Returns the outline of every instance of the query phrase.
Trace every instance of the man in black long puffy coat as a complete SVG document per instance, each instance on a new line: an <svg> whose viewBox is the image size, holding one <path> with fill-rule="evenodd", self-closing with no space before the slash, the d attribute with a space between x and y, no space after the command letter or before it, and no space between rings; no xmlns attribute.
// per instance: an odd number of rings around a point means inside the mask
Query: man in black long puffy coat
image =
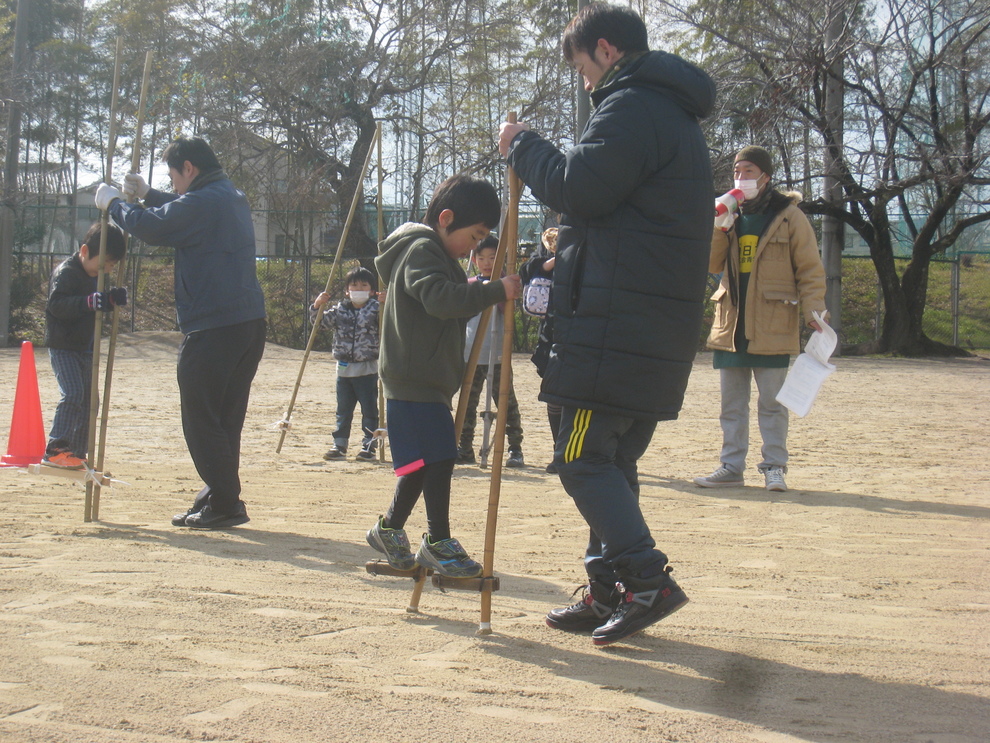
<svg viewBox="0 0 990 743"><path fill-rule="evenodd" d="M670 577L667 557L658 549L640 510L637 461L648 447L658 421L677 418L699 339L707 273L714 191L708 148L698 121L712 110L715 88L708 74L673 54L648 50L646 26L637 14L625 8L594 3L581 10L564 31L562 45L565 58L582 77L596 107L578 143L564 153L522 124L502 124L499 145L509 164L543 204L562 214L553 284L554 340L539 399L564 408L554 456L561 482L592 529L585 562L590 582L580 603L548 613L549 626L568 631L591 631L595 645L608 645L660 620L688 602L685 594Z"/></svg>

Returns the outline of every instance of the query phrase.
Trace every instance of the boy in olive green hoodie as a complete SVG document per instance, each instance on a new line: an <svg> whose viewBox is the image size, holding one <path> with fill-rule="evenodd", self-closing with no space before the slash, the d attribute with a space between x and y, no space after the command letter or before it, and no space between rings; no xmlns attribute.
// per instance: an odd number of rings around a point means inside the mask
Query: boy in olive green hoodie
<svg viewBox="0 0 990 743"><path fill-rule="evenodd" d="M499 222L500 204L496 191L489 182L466 174L451 177L438 187L427 210L425 224L405 223L384 240L375 266L389 288L381 320L382 341L378 368L386 400L387 426L397 483L391 506L367 534L368 544L385 555L393 568L412 569L417 563L449 577L476 577L483 570L450 534L449 511L451 478L457 453L451 402L460 385L464 364L463 353L467 320L492 304L518 298L522 290L518 274L485 284L469 283L460 263ZM414 557L403 526L422 493L426 508L428 528Z"/></svg>

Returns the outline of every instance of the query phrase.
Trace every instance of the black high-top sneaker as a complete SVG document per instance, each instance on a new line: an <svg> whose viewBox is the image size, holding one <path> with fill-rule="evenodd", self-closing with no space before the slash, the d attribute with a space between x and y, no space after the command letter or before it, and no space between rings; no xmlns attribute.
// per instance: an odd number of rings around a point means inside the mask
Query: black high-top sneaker
<svg viewBox="0 0 990 743"><path fill-rule="evenodd" d="M592 637L594 645L601 646L608 645L630 636L668 616L688 602L687 596L670 576L671 567L667 565L658 577L644 578L629 578L615 585L622 597L620 603L608 621L593 631Z"/></svg>
<svg viewBox="0 0 990 743"><path fill-rule="evenodd" d="M583 632L594 630L606 622L618 606L620 598L614 587L599 581L591 580L588 585L578 589L584 591L581 600L572 606L551 610L546 617L547 626L564 631Z"/></svg>

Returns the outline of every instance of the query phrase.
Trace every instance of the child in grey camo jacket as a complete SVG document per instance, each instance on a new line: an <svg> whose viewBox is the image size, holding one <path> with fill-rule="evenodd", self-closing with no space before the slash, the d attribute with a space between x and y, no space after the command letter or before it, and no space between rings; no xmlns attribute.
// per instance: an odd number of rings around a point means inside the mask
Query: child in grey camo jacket
<svg viewBox="0 0 990 743"><path fill-rule="evenodd" d="M378 395L379 321L379 297L376 291L377 277L369 270L360 266L350 270L345 277L345 299L329 308L330 295L323 291L310 307L310 320L315 323L322 312L321 325L333 331L332 352L337 362L336 395L337 399L336 428L333 433L334 443L324 455L325 460L343 459L346 455L354 411L357 404L361 405L362 445L356 458L366 461L374 461L376 444L373 434L379 424Z"/></svg>

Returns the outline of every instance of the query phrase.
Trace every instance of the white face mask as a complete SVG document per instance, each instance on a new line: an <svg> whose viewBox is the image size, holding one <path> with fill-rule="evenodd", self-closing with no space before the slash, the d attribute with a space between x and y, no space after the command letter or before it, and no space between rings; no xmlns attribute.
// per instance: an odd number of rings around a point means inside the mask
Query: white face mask
<svg viewBox="0 0 990 743"><path fill-rule="evenodd" d="M743 192L744 198L747 200L753 199L758 196L759 192L758 180L748 179L746 180L735 180L734 183L735 187Z"/></svg>
<svg viewBox="0 0 990 743"><path fill-rule="evenodd" d="M357 306L360 306L366 303L370 297L370 291L349 290L349 297L352 303Z"/></svg>

